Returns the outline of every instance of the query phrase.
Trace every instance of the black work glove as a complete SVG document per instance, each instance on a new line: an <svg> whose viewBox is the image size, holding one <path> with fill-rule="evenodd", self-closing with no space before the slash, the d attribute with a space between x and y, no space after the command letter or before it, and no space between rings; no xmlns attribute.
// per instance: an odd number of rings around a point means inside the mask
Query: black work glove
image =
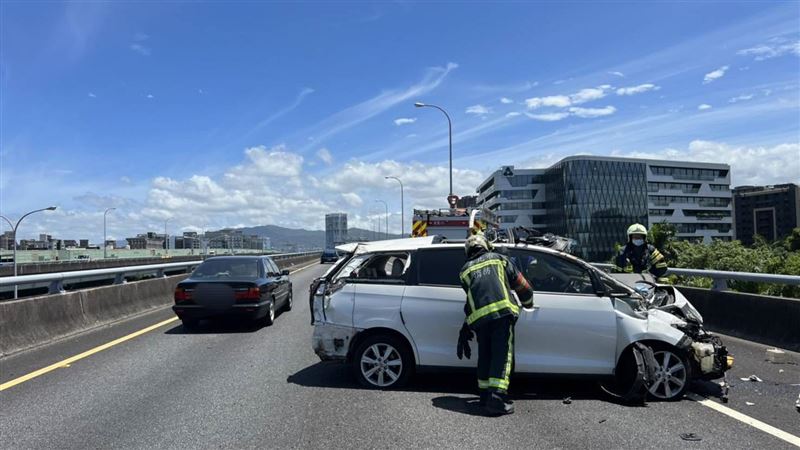
<svg viewBox="0 0 800 450"><path fill-rule="evenodd" d="M463 356L466 356L467 360L471 358L471 349L469 343L473 338L473 332L465 322L459 332L459 336L457 348L457 356L459 360L463 359Z"/></svg>

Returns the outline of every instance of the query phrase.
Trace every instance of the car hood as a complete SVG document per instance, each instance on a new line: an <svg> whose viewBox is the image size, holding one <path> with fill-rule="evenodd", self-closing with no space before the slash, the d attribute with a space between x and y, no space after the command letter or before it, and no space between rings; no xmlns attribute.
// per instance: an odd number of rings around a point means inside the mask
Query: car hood
<svg viewBox="0 0 800 450"><path fill-rule="evenodd" d="M667 294L664 301L659 303L654 303L652 299L646 302L649 310L659 310L667 312L685 320L696 322L699 324L703 324L703 317L678 288L668 284L663 284L655 283L655 279L649 274L623 273L610 273L609 275L615 279L635 289L637 282L642 281L654 284L657 291Z"/></svg>

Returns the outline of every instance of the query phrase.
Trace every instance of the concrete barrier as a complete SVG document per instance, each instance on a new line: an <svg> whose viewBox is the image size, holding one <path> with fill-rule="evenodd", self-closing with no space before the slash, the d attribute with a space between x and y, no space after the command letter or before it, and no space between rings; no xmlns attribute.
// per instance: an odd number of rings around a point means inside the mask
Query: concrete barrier
<svg viewBox="0 0 800 450"><path fill-rule="evenodd" d="M679 288L702 315L708 329L725 334L794 351L800 351L800 299L766 296L725 291L715 291L704 289L679 286Z"/></svg>
<svg viewBox="0 0 800 450"><path fill-rule="evenodd" d="M179 275L169 277L69 292L62 294L33 297L10 301L0 302L0 357L20 352L134 315L172 304L174 287L188 275Z"/></svg>
<svg viewBox="0 0 800 450"><path fill-rule="evenodd" d="M189 275L184 274L173 276L67 292L62 294L40 296L0 302L0 358L5 356L29 349L138 314L173 304L173 294L176 284L184 279ZM320 259L318 254L282 258L275 261L280 269L293 269Z"/></svg>

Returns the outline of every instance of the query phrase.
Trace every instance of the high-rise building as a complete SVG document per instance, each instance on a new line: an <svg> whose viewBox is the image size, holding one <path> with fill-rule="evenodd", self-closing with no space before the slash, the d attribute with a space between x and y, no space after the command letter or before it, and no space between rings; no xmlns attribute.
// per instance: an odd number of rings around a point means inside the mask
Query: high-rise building
<svg viewBox="0 0 800 450"><path fill-rule="evenodd" d="M512 166L503 166L478 186L478 204L496 212L503 228L522 226L562 235L577 240L579 256L591 261L606 261L613 253L615 244L625 242L625 231L630 224L640 222L649 226L665 221L676 225L678 238L709 242L713 239L732 240L730 169L726 164L705 163L590 156L567 157L545 169L516 169Z"/></svg>
<svg viewBox="0 0 800 450"><path fill-rule="evenodd" d="M325 232L326 230L325 248L332 248L343 243L347 242L347 231L348 233L347 217L347 213L333 213L331 214L326 214L325 219Z"/></svg>
<svg viewBox="0 0 800 450"><path fill-rule="evenodd" d="M744 186L736 187L733 191L733 208L735 220L735 237L747 246L754 242L754 235L759 235L770 241L781 239L790 234L793 228L800 226L800 187L796 184L782 184L771 186Z"/></svg>

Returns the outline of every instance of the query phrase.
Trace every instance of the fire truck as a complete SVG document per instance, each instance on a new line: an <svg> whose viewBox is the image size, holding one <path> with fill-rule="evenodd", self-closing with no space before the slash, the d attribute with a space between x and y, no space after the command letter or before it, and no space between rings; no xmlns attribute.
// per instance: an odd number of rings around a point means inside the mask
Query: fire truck
<svg viewBox="0 0 800 450"><path fill-rule="evenodd" d="M471 231L479 231L496 230L499 225L495 215L486 209L476 208L451 208L446 209L430 210L413 209L412 237L417 237L437 235L452 240L462 240L467 238Z"/></svg>

